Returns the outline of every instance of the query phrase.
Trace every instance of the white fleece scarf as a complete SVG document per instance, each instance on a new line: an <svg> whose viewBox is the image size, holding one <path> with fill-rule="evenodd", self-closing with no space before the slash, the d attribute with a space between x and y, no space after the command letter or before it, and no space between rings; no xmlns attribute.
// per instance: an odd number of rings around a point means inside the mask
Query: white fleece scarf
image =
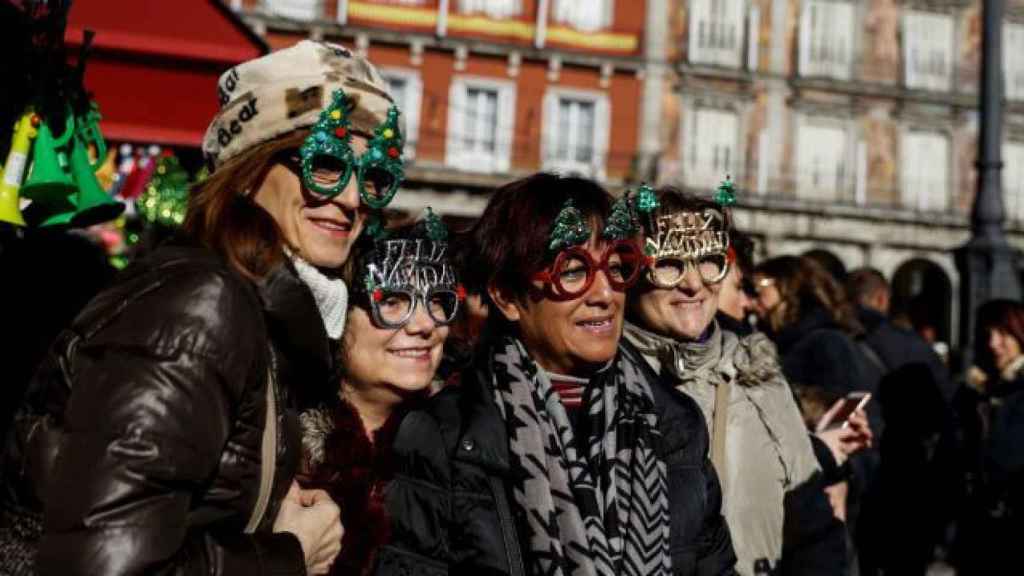
<svg viewBox="0 0 1024 576"><path fill-rule="evenodd" d="M325 327L328 337L335 340L341 337L344 330L347 310L348 292L346 284L342 279L332 278L325 275L318 269L289 250L284 251L293 263L298 276L311 290Z"/></svg>

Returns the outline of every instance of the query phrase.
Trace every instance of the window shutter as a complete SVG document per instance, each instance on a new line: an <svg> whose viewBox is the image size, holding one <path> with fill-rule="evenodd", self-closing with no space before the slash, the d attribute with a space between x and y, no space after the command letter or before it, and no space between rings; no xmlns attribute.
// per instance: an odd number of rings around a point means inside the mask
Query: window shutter
<svg viewBox="0 0 1024 576"><path fill-rule="evenodd" d="M446 139L447 164L460 168L464 166L463 139L466 128L465 120L466 100L466 86L463 81L456 79L451 84L449 93L448 120Z"/></svg>
<svg viewBox="0 0 1024 576"><path fill-rule="evenodd" d="M315 20L321 17L322 13L322 9L320 0L264 0L265 6L273 13L291 19L307 21Z"/></svg>
<svg viewBox="0 0 1024 576"><path fill-rule="evenodd" d="M706 47L709 34L710 19L709 0L694 0L690 2L689 29L689 58L691 62L698 63L708 62L710 49Z"/></svg>
<svg viewBox="0 0 1024 576"><path fill-rule="evenodd" d="M1005 162L1003 172L1003 184L1006 214L1008 218L1024 223L1024 143L1016 142L1007 142L1003 145Z"/></svg>
<svg viewBox="0 0 1024 576"><path fill-rule="evenodd" d="M609 99L606 97L598 98L595 104L595 118L594 139L593 143L595 152L593 160L594 166L594 177L599 178L605 178L607 167L607 161L611 150L610 141L611 113Z"/></svg>
<svg viewBox="0 0 1024 576"><path fill-rule="evenodd" d="M501 172L509 172L511 164L511 155L513 148L515 128L515 90L513 86L498 88L496 139L494 170Z"/></svg>
<svg viewBox="0 0 1024 576"><path fill-rule="evenodd" d="M542 165L546 168L551 167L553 162L556 148L556 139L559 127L559 98L556 92L548 89L543 101L543 120L541 124L542 134Z"/></svg>
<svg viewBox="0 0 1024 576"><path fill-rule="evenodd" d="M799 60L799 71L800 75L805 76L814 74L811 65L811 48L812 36L814 32L812 29L812 12L818 9L814 1L803 2L803 12L801 16L800 31Z"/></svg>

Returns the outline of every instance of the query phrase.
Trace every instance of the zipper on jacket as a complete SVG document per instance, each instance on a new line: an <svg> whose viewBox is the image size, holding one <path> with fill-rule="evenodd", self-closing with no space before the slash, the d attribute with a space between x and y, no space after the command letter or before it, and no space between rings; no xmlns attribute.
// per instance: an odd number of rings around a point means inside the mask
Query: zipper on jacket
<svg viewBox="0 0 1024 576"><path fill-rule="evenodd" d="M496 476L488 474L489 483L495 498L497 511L501 528L511 576L526 576L520 547L513 518L511 516L511 510L502 480Z"/></svg>

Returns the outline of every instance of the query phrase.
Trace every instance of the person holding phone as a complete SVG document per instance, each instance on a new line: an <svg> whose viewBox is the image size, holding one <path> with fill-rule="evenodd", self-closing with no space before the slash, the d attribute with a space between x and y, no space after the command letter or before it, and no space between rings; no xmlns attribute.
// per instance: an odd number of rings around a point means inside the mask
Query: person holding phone
<svg viewBox="0 0 1024 576"><path fill-rule="evenodd" d="M728 207L667 187L656 191L642 188L636 204L657 208L639 216L644 225L644 242L652 263L630 295L624 338L640 350L646 362L677 390L697 400L711 437L713 459L724 488L724 508L738 555L737 569L740 574L844 574L846 549L842 524L834 518L825 493L824 480L790 388L779 368L771 342L761 332L741 336L721 328L716 318L721 290L735 264Z"/></svg>

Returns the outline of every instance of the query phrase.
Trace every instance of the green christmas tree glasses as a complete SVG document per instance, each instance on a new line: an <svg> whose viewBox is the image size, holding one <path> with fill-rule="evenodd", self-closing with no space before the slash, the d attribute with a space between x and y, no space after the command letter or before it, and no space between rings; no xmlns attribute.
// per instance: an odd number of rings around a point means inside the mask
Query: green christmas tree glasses
<svg viewBox="0 0 1024 576"><path fill-rule="evenodd" d="M317 122L299 150L302 180L307 189L316 194L330 199L341 193L355 174L361 201L372 209L382 209L390 203L404 178L404 167L402 157L404 138L398 126L399 109L393 105L388 111L385 121L374 129L365 152L357 156L352 149L352 134L349 117L352 107L348 98L342 89L336 89L332 95L331 104L322 111Z"/></svg>

